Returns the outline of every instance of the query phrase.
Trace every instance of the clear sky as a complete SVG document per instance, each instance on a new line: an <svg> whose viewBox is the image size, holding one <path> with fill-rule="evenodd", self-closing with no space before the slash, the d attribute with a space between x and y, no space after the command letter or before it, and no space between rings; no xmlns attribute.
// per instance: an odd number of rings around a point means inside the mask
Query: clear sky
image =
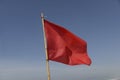
<svg viewBox="0 0 120 80"><path fill-rule="evenodd" d="M91 66L82 65L72 66L72 67L67 65L55 62L50 61L51 80L120 80L120 0L0 0L0 80L47 80L45 57L42 27L40 15L41 12L43 12L47 19L66 28L75 34L87 41L88 45L88 53L92 60L92 62Z"/></svg>

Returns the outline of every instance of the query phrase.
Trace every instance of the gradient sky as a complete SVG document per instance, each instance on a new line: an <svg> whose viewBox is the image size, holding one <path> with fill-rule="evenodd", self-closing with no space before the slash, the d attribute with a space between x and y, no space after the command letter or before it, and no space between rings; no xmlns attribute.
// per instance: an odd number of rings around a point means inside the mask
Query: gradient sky
<svg viewBox="0 0 120 80"><path fill-rule="evenodd" d="M88 45L88 53L92 60L92 62L91 66L82 65L72 66L72 67L67 65L55 62L50 61L51 80L120 80L120 0L0 0L0 80L47 80L45 57L42 27L40 15L42 11L47 19L66 28L71 31L75 34L87 41Z"/></svg>

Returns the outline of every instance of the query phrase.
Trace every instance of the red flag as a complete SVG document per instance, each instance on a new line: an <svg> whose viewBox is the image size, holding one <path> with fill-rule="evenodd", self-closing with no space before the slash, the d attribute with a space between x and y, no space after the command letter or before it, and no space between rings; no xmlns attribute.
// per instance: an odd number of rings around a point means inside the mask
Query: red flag
<svg viewBox="0 0 120 80"><path fill-rule="evenodd" d="M44 24L46 39L47 45L48 59L53 61L60 62L65 64L72 65L84 64L89 65L91 64L91 60L88 55L87 52L87 43L82 39L78 37L69 31L62 27L46 20L44 20Z"/></svg>

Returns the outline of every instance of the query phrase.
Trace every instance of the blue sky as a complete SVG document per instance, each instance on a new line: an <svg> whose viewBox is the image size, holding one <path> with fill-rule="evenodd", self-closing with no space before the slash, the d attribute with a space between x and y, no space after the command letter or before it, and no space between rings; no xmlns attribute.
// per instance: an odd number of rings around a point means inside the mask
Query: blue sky
<svg viewBox="0 0 120 80"><path fill-rule="evenodd" d="M88 53L92 60L92 62L91 66L82 65L72 66L73 67L66 65L63 64L50 61L51 79L52 80L89 80L120 80L120 57L120 46L119 48L120 42L120 0L58 0L4 0L0 0L0 80L47 80L46 66L45 61L45 57L42 27L40 15L41 12L43 12L47 19L66 28L87 41L88 45Z"/></svg>

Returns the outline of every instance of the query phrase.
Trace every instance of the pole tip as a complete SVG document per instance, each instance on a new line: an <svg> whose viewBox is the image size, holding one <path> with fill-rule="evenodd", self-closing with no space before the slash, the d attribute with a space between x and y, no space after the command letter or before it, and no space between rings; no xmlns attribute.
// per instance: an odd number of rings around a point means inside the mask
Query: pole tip
<svg viewBox="0 0 120 80"><path fill-rule="evenodd" d="M44 18L44 14L42 12L41 14L41 18Z"/></svg>

